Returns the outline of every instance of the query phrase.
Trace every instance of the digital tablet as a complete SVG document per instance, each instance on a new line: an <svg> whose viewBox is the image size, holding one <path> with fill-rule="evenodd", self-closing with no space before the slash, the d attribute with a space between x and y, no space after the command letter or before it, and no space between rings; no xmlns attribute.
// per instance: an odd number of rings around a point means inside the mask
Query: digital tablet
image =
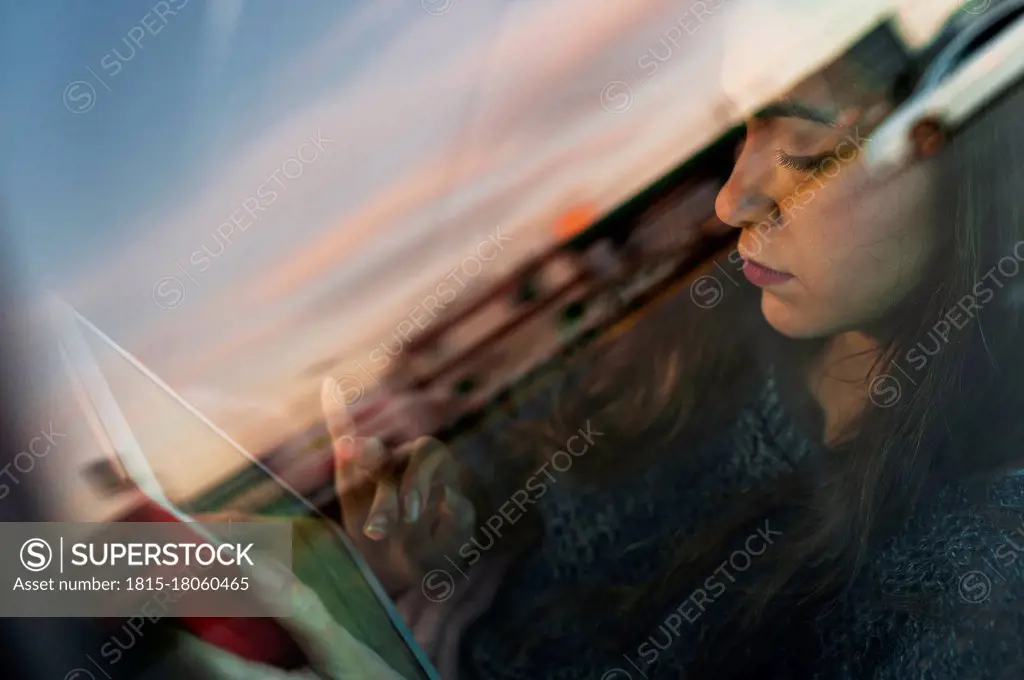
<svg viewBox="0 0 1024 680"><path fill-rule="evenodd" d="M154 447L133 426L132 417L124 407L129 398L136 414L140 408L157 419L172 423L175 431L191 427L189 440L202 451L190 453L217 459L221 465L232 456L238 467L247 466L250 473L266 477L265 484L275 486L282 497L291 499L307 511L305 517L293 518L293 570L296 576L318 594L336 621L409 680L441 680L400 616L382 586L335 520L325 515L139 361L62 299L51 299L59 337L61 354L82 408L91 412L86 419L100 431L96 433L115 454L110 467L163 511L182 522L195 522L186 509L190 498L180 496L181 462L153 455ZM216 537L203 535L206 540L217 541Z"/></svg>

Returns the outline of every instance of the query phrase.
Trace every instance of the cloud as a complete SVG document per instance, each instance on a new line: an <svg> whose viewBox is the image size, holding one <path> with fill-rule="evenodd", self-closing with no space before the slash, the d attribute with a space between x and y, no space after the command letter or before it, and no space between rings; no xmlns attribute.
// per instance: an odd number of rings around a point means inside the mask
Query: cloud
<svg viewBox="0 0 1024 680"><path fill-rule="evenodd" d="M481 99L475 111L470 100L467 139L455 138L351 212L338 219L323 235L288 255L288 259L263 275L260 284L252 289L253 295L275 299L295 292L373 240L398 229L408 232L413 228L405 223L414 213L437 208L436 199L467 190L467 184L501 168L493 147L500 144L500 136L510 129L510 122L527 115L550 91L570 85L577 74L639 22L649 21L653 10L664 4L659 2L622 4L598 14L590 3L572 2L528 5L530 11L512 12L498 27L494 45L480 39L467 45L443 67L431 69L427 76L437 80L436 84L420 81L416 89L386 94L388 99L398 96L411 100L402 103L384 100L369 107L375 109L424 110L436 90L452 90L463 93L463 99ZM587 101L577 115L599 111L598 98ZM375 73L371 89L357 98L366 103L380 87ZM433 33L413 37L400 51L409 50L425 36L436 39ZM565 33L565 25L576 25L585 18L587 29ZM519 148L520 155L543 154L543 149ZM539 145L551 140L531 139L523 141ZM473 63L473 69L457 66Z"/></svg>
<svg viewBox="0 0 1024 680"><path fill-rule="evenodd" d="M215 167L198 178L199 191L185 194L180 184L167 189L182 194L176 209L140 227L140 236L91 270L69 296L118 337L172 384L230 385L286 400L300 398L305 387L298 376L315 358L339 355L387 329L423 291L431 289L484 234L499 224L523 235L513 244L515 258L544 245L549 221L572 201L594 203L605 210L645 185L701 145L719 124L722 31L752 4L735 0L730 13L711 19L649 81L637 86L637 102L626 115L616 116L601 109L600 90L658 42L686 8L667 0L596 4L589 0L460 3L444 17L434 17L399 0L361 4L302 54L281 61L257 82L270 93L317 92L291 102L285 115L260 121L243 145L220 157ZM319 129L338 142L298 178L259 221L227 248L176 310L160 310L151 298L154 282L184 262L299 145ZM734 68L766 66L763 26L751 25L730 63ZM318 81L325 69L356 55L362 60L332 86ZM230 36L237 24L225 19L218 35ZM815 15L806 6L801 25L813 25Z"/></svg>
<svg viewBox="0 0 1024 680"><path fill-rule="evenodd" d="M249 297L274 300L294 293L353 255L375 238L380 238L393 228L402 228L402 222L452 190L437 173L437 165L444 161L441 155L421 163L418 168L384 188L374 197L327 228L324 234L288 254L279 264L262 274L258 283L248 289ZM474 154L474 158L486 159L484 149L462 149L463 154Z"/></svg>
<svg viewBox="0 0 1024 680"><path fill-rule="evenodd" d="M209 4L205 17L207 60L206 68L214 73L219 72L238 27L244 8L244 0L218 0L218 2Z"/></svg>
<svg viewBox="0 0 1024 680"><path fill-rule="evenodd" d="M360 203L354 200L367 194L346 197L354 205L345 218L320 216L314 207L323 193L345 194L346 182L337 180L359 165L352 158L373 158L384 147L403 145L373 112L421 110L441 91L473 93L498 64L497 72L509 70L537 50L536 39L528 34L537 26L560 25L569 18L565 11L541 7L528 23L492 27L474 40L452 41L460 48L437 54L437 40L466 34L465 28L448 21L439 35L430 16L384 46L376 64L331 99L313 101L265 131L246 148L225 160L197 199L184 204L181 214L167 216L147 228L147 238L129 245L100 272L92 274L76 291L79 297L112 300L111 290L125 291L127 282L135 282L146 306L154 272L171 271L195 249L211 241L212 230L229 216L320 121L331 121L329 130L346 149L335 158L324 158L272 208L301 223L284 226L272 213L243 237L265 245L259 252L245 251L245 262L233 263L229 251L201 287L179 311L145 319L154 327L139 331L165 347L167 335L182 336L211 330L210 316L217 326L245 316L230 305L239 291L255 291L263 306L314 281L389 232L405 226L402 220L452 191L471 196L473 181L489 177L501 164L522 166L521 158L544 150L506 148L504 154L494 153L491 126L504 120L496 117L467 143L449 130L452 139L424 160L413 157L404 177L385 178L373 199ZM615 24L623 19L622 9L613 11L611 19L595 22L597 40L585 31L554 56L585 65L604 39L613 39ZM496 95L497 108L526 109L544 86L527 87L528 78L511 79L505 94ZM407 64L422 53L431 53L432 61L419 74L433 78L411 78L412 87L395 82L398 64ZM492 50L499 56L489 65L477 58L494 31L506 34ZM449 105L433 112L433 128L452 126ZM537 77L571 79L571 70L544 67ZM446 163L457 165L454 182L447 182ZM592 15L592 8L574 2L573 12ZM404 115L405 128L415 128ZM522 140L542 145L545 140Z"/></svg>

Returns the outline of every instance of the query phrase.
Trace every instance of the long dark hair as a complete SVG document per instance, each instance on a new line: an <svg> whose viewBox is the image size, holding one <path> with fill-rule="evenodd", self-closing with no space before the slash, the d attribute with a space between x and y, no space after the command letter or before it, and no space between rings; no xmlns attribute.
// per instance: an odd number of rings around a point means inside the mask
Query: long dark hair
<svg viewBox="0 0 1024 680"><path fill-rule="evenodd" d="M939 244L921 284L893 308L875 335L881 347L871 383L872 402L826 455L761 490L719 500L730 514L697 535L679 535L673 564L654 582L620 584L596 597L568 596L555 606L595 621L587 603L599 602L606 619L616 619L615 637L648 631L665 615L665 605L712 571L720 552L737 533L770 512L792 511L795 519L763 579L745 590L730 618L729 635L710 634L693 674L719 676L732 655L783 611L792 620L794 608L812 607L843 592L878 546L904 523L917 504L933 500L939 489L954 481L979 494L1008 469L1022 467L1022 455L1013 445L1024 433L1018 355L1024 347L1016 274L1024 257L1024 208L1016 195L1024 185L1024 87L1017 85L955 134L932 164L934 181L928 211ZM683 291L650 312L627 334L586 351L567 372L538 435L537 423L528 423L530 434L513 433L494 477L504 483L487 495L498 504L588 419L599 426L602 441L567 473L583 483L612 483L625 470L647 467L659 456L686 456L682 442L700 441L720 431L764 380L768 366L775 367L785 402L812 436L822 432L824 418L805 388L806 367L821 354L827 340L797 341L784 339L767 327L758 308L758 291L724 281L713 309L702 309ZM893 598L893 606L927 609L927 601ZM694 279L717 271L713 262Z"/></svg>

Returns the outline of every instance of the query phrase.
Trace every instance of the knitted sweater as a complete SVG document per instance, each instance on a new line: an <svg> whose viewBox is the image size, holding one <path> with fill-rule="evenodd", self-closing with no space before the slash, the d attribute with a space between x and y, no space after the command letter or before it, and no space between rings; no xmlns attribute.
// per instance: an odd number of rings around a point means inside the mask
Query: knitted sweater
<svg viewBox="0 0 1024 680"><path fill-rule="evenodd" d="M557 471L549 471L544 495L526 510L543 513L545 532L542 545L506 574L489 608L460 635L459 680L655 680L680 678L698 648L699 634L727 608L714 604L756 571L757 561L785 535L785 524L771 519L736 541L713 574L666 604L662 624L616 646L592 636L593 623L553 610L538 617L533 606L540 600L584 586L652 580L668 566L678 530L691 533L720 514L722 494L756 488L810 460L817 449L799 433L782 403L772 376L724 436L678 456L663 456L660 463L608 488L584 489L558 483ZM863 569L846 594L817 613L811 626L817 637L811 659L775 641L781 658L768 672L759 666L758 680L809 678L824 680L943 680L1024 678L1024 476L1010 476L992 488L985 502L972 501L964 489L950 486L930 505L918 509ZM895 609L888 597L924 595L931 605L927 614ZM539 632L542 642L524 656L507 630ZM1009 529L988 514L994 507L1013 519ZM488 438L485 433L469 445L485 456ZM469 581L488 581L470 571Z"/></svg>

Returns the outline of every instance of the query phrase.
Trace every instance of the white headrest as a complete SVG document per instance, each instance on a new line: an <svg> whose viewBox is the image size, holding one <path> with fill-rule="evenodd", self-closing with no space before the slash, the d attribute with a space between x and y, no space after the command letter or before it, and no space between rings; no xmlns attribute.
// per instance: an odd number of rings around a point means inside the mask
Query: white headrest
<svg viewBox="0 0 1024 680"><path fill-rule="evenodd" d="M832 61L848 45L881 21L892 5L891 0L834 0L828 3L817 0L754 0L743 2L738 1L723 14L725 43L721 71L721 82L724 93L745 117L772 100L778 98L804 79Z"/></svg>

